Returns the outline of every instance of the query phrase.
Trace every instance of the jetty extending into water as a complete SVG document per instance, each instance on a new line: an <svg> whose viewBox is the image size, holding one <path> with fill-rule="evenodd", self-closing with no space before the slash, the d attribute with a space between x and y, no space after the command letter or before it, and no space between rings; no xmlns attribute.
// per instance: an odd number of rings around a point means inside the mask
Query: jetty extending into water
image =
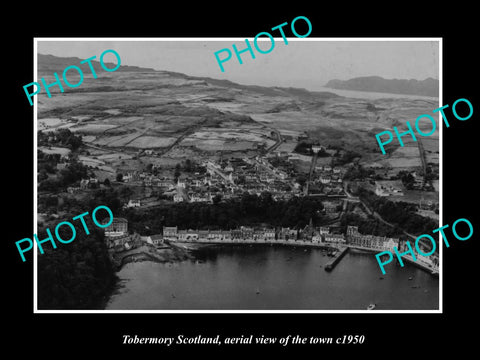
<svg viewBox="0 0 480 360"><path fill-rule="evenodd" d="M325 266L325 271L331 271L338 263L348 251L350 247L336 244L315 243L299 240L293 241L283 240L267 241L263 240L243 239L244 240L228 241L182 241L168 242L173 245L191 249L191 245L194 244L198 246L202 244L207 245L207 244L212 245L239 244L243 245L250 244L248 245L259 244L282 245L303 247L320 248L329 250L329 253L334 253L333 257Z"/></svg>
<svg viewBox="0 0 480 360"><path fill-rule="evenodd" d="M324 266L325 271L331 271L338 263L348 251L349 249L349 247L345 247L345 248L339 250L328 263Z"/></svg>
<svg viewBox="0 0 480 360"><path fill-rule="evenodd" d="M190 251L209 246L224 245L280 245L296 247L313 248L328 250L329 256L333 256L331 260L324 266L325 271L332 271L349 250L351 248L357 250L373 253L377 253L378 249L368 248L356 245L332 243L315 242L300 240L286 240L242 239L220 240L206 239L199 240L165 241L164 245L160 247L151 245L145 245L128 250L111 254L111 260L118 269L128 262L146 260L161 262L167 262L191 258ZM435 276L439 275L438 268L419 260L415 261L408 255L404 255L403 259Z"/></svg>

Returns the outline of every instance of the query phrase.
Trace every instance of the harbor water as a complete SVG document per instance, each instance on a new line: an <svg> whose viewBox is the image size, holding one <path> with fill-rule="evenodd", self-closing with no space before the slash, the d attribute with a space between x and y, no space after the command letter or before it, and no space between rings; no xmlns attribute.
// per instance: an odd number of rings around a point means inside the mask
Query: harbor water
<svg viewBox="0 0 480 360"><path fill-rule="evenodd" d="M365 310L369 304L374 303L377 310L437 310L439 306L439 279L407 262L404 267L392 264L386 267L386 274L382 275L374 254L351 249L341 260L331 272L325 271L325 266L331 259L326 252L319 249L296 247L259 245L251 246L231 245L204 248L194 252L195 259L171 263L159 263L147 261L128 263L119 272L119 286L106 305L106 310Z"/></svg>

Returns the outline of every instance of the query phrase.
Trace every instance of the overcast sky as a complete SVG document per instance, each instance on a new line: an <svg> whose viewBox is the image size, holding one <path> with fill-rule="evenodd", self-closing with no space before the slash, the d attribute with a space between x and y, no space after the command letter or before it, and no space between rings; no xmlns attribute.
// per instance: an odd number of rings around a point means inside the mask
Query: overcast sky
<svg viewBox="0 0 480 360"><path fill-rule="evenodd" d="M439 41L386 40L376 41L342 41L317 38L288 38L288 46L281 37L276 39L273 50L267 54L258 53L253 45L253 39L250 39L256 58L252 59L248 51L242 54L243 65L239 63L232 49L233 42L239 50L246 49L244 38L225 40L204 39L195 41L175 39L152 41L120 41L116 39L112 41L78 41L65 39L65 41L39 39L37 47L38 53L66 57L75 56L83 59L96 55L98 59L103 50L114 49L120 54L122 64L179 72L194 76L206 76L219 79L226 79L243 84L302 87L311 90L316 90L332 79L346 80L355 77L376 75L389 79L413 79L422 80L428 77L439 79ZM223 64L226 71L222 73L213 53L224 48L229 48L232 52L232 58ZM259 47L267 51L271 45L269 38L265 38L265 43L259 41ZM115 58L111 53L105 56L106 62L114 62ZM227 56L223 52L220 57Z"/></svg>

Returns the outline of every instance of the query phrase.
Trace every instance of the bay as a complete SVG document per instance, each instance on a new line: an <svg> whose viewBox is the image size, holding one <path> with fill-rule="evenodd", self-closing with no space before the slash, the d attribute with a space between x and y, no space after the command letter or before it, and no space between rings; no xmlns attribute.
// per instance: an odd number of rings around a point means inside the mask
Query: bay
<svg viewBox="0 0 480 360"><path fill-rule="evenodd" d="M324 266L331 258L319 249L308 249L297 247L256 245L252 246L219 246L195 251L195 259L174 263L138 262L128 263L119 271L120 287L111 297L106 306L106 310L365 310L370 303L375 303L378 310L437 310L439 305L439 281L429 273L407 263L404 268L393 264L386 267L387 274L382 275L374 255L351 249L331 272L324 271Z"/></svg>

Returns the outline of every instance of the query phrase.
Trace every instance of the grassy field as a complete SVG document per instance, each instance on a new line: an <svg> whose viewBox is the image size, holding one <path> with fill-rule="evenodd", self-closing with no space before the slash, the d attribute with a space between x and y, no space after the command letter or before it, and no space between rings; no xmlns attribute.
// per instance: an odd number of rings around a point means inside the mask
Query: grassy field
<svg viewBox="0 0 480 360"><path fill-rule="evenodd" d="M439 200L439 193L437 192L429 192L417 190L408 190L404 189L404 196L392 196L388 197L389 200L396 201L403 201L407 202L418 203L421 201L427 201L438 202Z"/></svg>
<svg viewBox="0 0 480 360"><path fill-rule="evenodd" d="M84 125L77 125L70 127L70 131L78 133L77 132L87 135L94 135L103 134L105 131L116 127L116 125L106 124L86 124Z"/></svg>
<svg viewBox="0 0 480 360"><path fill-rule="evenodd" d="M146 149L153 148L151 149L167 147L173 144L177 139L172 137L165 137L145 136L141 136L128 143L128 146L136 148Z"/></svg>

